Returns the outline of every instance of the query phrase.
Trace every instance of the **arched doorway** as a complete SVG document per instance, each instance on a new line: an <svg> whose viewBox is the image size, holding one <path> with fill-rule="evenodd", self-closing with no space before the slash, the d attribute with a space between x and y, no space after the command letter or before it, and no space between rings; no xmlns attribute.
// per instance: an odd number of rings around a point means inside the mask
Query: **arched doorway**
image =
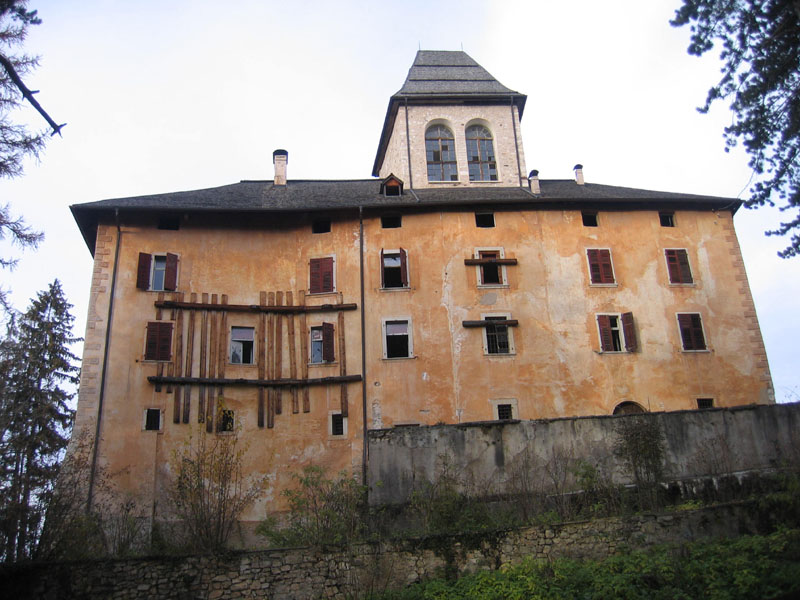
<svg viewBox="0 0 800 600"><path fill-rule="evenodd" d="M613 415L624 415L645 413L646 411L642 406L635 402L629 401L624 401L616 406L613 411Z"/></svg>

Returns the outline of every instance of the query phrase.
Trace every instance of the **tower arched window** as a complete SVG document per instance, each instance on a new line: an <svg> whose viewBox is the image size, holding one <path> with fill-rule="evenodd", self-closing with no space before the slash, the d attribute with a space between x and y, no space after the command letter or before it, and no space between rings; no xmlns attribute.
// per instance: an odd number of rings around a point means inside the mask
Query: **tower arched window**
<svg viewBox="0 0 800 600"><path fill-rule="evenodd" d="M433 125L426 130L425 139L428 181L457 181L458 177L454 137L452 132L445 125Z"/></svg>
<svg viewBox="0 0 800 600"><path fill-rule="evenodd" d="M469 176L470 181L497 181L498 177L497 175L496 160L493 147L493 140L491 132L484 126L480 125L472 125L466 129L466 136Z"/></svg>

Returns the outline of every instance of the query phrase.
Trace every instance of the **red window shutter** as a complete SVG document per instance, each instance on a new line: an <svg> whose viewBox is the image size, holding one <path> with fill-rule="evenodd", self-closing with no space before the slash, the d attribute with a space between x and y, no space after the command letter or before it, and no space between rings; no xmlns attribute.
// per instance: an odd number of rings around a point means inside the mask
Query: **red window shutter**
<svg viewBox="0 0 800 600"><path fill-rule="evenodd" d="M680 268L678 264L677 251L670 249L665 250L667 262L670 283L680 283Z"/></svg>
<svg viewBox="0 0 800 600"><path fill-rule="evenodd" d="M407 261L407 253L404 249L400 248L399 250L400 258L401 278L401 282L404 287L408 287L409 283Z"/></svg>
<svg viewBox="0 0 800 600"><path fill-rule="evenodd" d="M695 313L678 314L678 321L684 350L705 350L706 348L702 326L702 321L700 315Z"/></svg>
<svg viewBox="0 0 800 600"><path fill-rule="evenodd" d="M136 288L144 290L148 290L150 286L150 278L152 258L150 254L140 252L138 257L137 278Z"/></svg>
<svg viewBox="0 0 800 600"><path fill-rule="evenodd" d="M380 261L381 283L381 287L385 289L385 272L384 253L383 249L381 249L380 256Z"/></svg>
<svg viewBox="0 0 800 600"><path fill-rule="evenodd" d="M602 275L599 262L597 250L589 249L587 253L590 271L590 277L591 283L602 283Z"/></svg>
<svg viewBox="0 0 800 600"><path fill-rule="evenodd" d="M159 330L158 341L157 360L166 361L170 360L171 356L172 336L172 323L161 322Z"/></svg>
<svg viewBox="0 0 800 600"><path fill-rule="evenodd" d="M145 349L145 360L157 360L159 329L159 322L148 322L147 327Z"/></svg>
<svg viewBox="0 0 800 600"><path fill-rule="evenodd" d="M598 255L601 272L602 283L615 283L612 264L611 260L610 251L606 249L598 251Z"/></svg>
<svg viewBox="0 0 800 600"><path fill-rule="evenodd" d="M322 292L330 292L334 291L333 264L333 257L328 257L326 258L319 259L321 262L320 267Z"/></svg>
<svg viewBox="0 0 800 600"><path fill-rule="evenodd" d="M145 350L145 360L166 361L170 360L171 355L172 337L172 330L173 324L170 322L148 322L147 327Z"/></svg>
<svg viewBox="0 0 800 600"><path fill-rule="evenodd" d="M693 283L693 279L689 265L688 255L686 250L677 250L677 257L680 273L680 283Z"/></svg>
<svg viewBox="0 0 800 600"><path fill-rule="evenodd" d="M323 290L322 286L321 263L322 259L311 259L310 264L310 278L309 293L321 293Z"/></svg>
<svg viewBox="0 0 800 600"><path fill-rule="evenodd" d="M625 351L632 352L636 351L638 346L632 312L622 313L621 318L625 342Z"/></svg>
<svg viewBox="0 0 800 600"><path fill-rule="evenodd" d="M177 285L178 255L167 253L166 257L165 274L164 289L168 291L176 291Z"/></svg>
<svg viewBox="0 0 800 600"><path fill-rule="evenodd" d="M322 326L323 339L322 344L322 357L324 362L332 362L335 360L334 349L334 325L331 323L323 323Z"/></svg>
<svg viewBox="0 0 800 600"><path fill-rule="evenodd" d="M601 346L601 351L614 351L613 339L611 329L610 317L607 315L598 315L597 320L600 332Z"/></svg>

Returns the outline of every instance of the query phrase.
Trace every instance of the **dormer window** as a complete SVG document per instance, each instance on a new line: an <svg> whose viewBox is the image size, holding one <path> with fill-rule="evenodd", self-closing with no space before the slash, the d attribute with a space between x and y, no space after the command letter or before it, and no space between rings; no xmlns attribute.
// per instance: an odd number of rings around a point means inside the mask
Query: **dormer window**
<svg viewBox="0 0 800 600"><path fill-rule="evenodd" d="M466 128L466 136L469 176L470 181L498 181L496 164L496 160L493 148L493 140L491 132L485 126L479 125L473 125Z"/></svg>
<svg viewBox="0 0 800 600"><path fill-rule="evenodd" d="M403 181L391 174L381 182L380 189L380 193L385 196L401 196L403 193Z"/></svg>
<svg viewBox="0 0 800 600"><path fill-rule="evenodd" d="M425 139L428 180L433 182L438 181L457 181L458 177L454 137L452 132L445 125L433 125L426 130Z"/></svg>

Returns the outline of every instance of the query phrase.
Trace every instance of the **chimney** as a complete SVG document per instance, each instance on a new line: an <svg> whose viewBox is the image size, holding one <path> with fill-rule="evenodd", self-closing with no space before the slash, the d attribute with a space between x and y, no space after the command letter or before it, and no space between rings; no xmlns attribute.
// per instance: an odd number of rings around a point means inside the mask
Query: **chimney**
<svg viewBox="0 0 800 600"><path fill-rule="evenodd" d="M580 164L576 164L573 168L575 175L575 180L578 185L584 185L584 178L582 170L584 165Z"/></svg>
<svg viewBox="0 0 800 600"><path fill-rule="evenodd" d="M287 174L288 152L283 149L278 149L273 152L274 174L274 185L286 186L287 181Z"/></svg>
<svg viewBox="0 0 800 600"><path fill-rule="evenodd" d="M531 170L528 177L529 187L530 191L535 195L540 195L540 187L539 183L538 170Z"/></svg>

